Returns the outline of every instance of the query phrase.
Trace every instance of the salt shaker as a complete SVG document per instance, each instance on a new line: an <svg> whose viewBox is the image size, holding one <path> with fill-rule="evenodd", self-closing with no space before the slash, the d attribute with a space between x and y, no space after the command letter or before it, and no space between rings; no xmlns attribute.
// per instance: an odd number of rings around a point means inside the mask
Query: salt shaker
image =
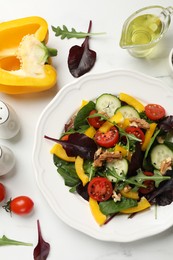
<svg viewBox="0 0 173 260"><path fill-rule="evenodd" d="M8 147L1 145L0 148L0 176L3 175L4 175L12 170L15 164L15 158L13 153Z"/></svg>
<svg viewBox="0 0 173 260"><path fill-rule="evenodd" d="M20 123L18 117L16 113L11 106L7 104L2 101L0 101L0 138L5 139L9 139L15 136L19 132L20 128Z"/></svg>

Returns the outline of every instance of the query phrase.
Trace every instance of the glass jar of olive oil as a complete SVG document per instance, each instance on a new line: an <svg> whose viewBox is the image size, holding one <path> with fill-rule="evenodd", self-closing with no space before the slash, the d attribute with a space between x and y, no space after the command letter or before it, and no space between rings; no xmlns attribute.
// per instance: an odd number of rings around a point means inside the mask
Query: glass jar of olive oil
<svg viewBox="0 0 173 260"><path fill-rule="evenodd" d="M160 6L150 6L137 11L128 18L125 22L123 26L120 44L121 47L128 50L130 54L136 57L145 57L150 54L153 49L160 40L161 40L168 29L171 21L171 16L173 13L173 7L164 8Z"/></svg>

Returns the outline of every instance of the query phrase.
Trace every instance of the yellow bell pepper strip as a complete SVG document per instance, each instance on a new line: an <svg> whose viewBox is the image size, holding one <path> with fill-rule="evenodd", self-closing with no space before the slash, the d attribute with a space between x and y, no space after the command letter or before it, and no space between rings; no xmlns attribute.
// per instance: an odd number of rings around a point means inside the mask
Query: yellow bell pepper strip
<svg viewBox="0 0 173 260"><path fill-rule="evenodd" d="M148 145L149 144L152 137L156 128L157 124L155 123L151 123L150 126L150 128L146 130L145 137L144 136L144 141L141 147L142 151L145 151L147 149Z"/></svg>
<svg viewBox="0 0 173 260"><path fill-rule="evenodd" d="M104 224L107 218L106 215L103 214L100 210L98 202L90 197L89 198L89 204L91 212L96 222L101 226Z"/></svg>
<svg viewBox="0 0 173 260"><path fill-rule="evenodd" d="M57 78L57 74L55 68L49 64L49 56L57 56L57 50L48 48L45 44L47 43L48 37L48 24L42 17L32 16L1 23L0 24L0 91L9 94L19 94L43 91L48 89L52 87L56 84Z"/></svg>
<svg viewBox="0 0 173 260"><path fill-rule="evenodd" d="M80 109L89 103L87 102L89 101L83 100L82 100L82 105L81 103Z"/></svg>
<svg viewBox="0 0 173 260"><path fill-rule="evenodd" d="M79 156L77 156L75 162L75 169L78 176L82 182L83 186L84 186L88 183L89 179L87 175L85 174L83 166L83 158L82 158Z"/></svg>
<svg viewBox="0 0 173 260"><path fill-rule="evenodd" d="M99 131L103 133L104 133L108 132L111 127L113 126L113 122L115 122L117 124L121 123L124 119L124 118L121 112L118 112L114 115L99 128Z"/></svg>
<svg viewBox="0 0 173 260"><path fill-rule="evenodd" d="M85 131L85 135L86 135L91 138L93 138L96 132L95 128L92 126L91 126Z"/></svg>
<svg viewBox="0 0 173 260"><path fill-rule="evenodd" d="M144 110L144 105L137 100L133 97L125 93L120 93L119 95L119 99L122 101L126 102L127 104L132 106L139 112L145 111Z"/></svg>
<svg viewBox="0 0 173 260"><path fill-rule="evenodd" d="M141 211L146 209L150 207L151 207L151 205L145 197L142 197L140 201L139 201L137 206L135 207L129 208L121 211L121 213L129 214Z"/></svg>
<svg viewBox="0 0 173 260"><path fill-rule="evenodd" d="M132 191L131 190L127 192L123 189L120 191L120 194L124 197L134 199L139 200L139 196L138 192Z"/></svg>
<svg viewBox="0 0 173 260"><path fill-rule="evenodd" d="M129 151L122 146L121 146L118 144L116 144L114 150L115 151L119 151L121 153L123 157L127 157L129 152Z"/></svg>
<svg viewBox="0 0 173 260"><path fill-rule="evenodd" d="M66 153L66 152L62 146L61 144L55 144L50 151L51 154L54 154L61 159L68 162L75 162L76 158L77 157L69 157Z"/></svg>

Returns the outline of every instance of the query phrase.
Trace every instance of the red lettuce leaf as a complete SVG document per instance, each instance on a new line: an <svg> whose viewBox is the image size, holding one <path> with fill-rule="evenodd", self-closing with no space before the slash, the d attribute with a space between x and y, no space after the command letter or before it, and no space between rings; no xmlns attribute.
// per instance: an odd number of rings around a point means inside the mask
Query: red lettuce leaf
<svg viewBox="0 0 173 260"><path fill-rule="evenodd" d="M173 115L171 115L166 117L158 124L158 128L165 132L166 133L173 131Z"/></svg>
<svg viewBox="0 0 173 260"><path fill-rule="evenodd" d="M50 248L50 244L45 241L44 240L42 236L39 220L37 220L38 236L38 243L36 247L34 248L33 257L34 255L34 260L46 260L49 254Z"/></svg>
<svg viewBox="0 0 173 260"><path fill-rule="evenodd" d="M168 205L173 202L173 170L168 170L165 175L171 177L171 179L166 181L162 182L157 189L152 192L153 193L148 194L147 198L149 202L159 204L157 205L163 206Z"/></svg>
<svg viewBox="0 0 173 260"><path fill-rule="evenodd" d="M68 61L68 67L71 74L76 78L81 76L90 71L93 66L94 66L96 59L96 52L90 49L89 46L89 36L87 36L81 46L76 45L72 47L71 48L69 52ZM90 22L88 32L89 33L91 29L92 24L91 20Z"/></svg>
<svg viewBox="0 0 173 260"><path fill-rule="evenodd" d="M45 138L56 142L62 145L65 150L67 154L67 155L72 157L75 156L79 156L85 159L93 160L94 156L95 151L96 153L97 147L97 146L93 139L92 139L88 137L84 134L76 133L72 134L70 134L68 140L62 140L53 138L46 136L45 137Z"/></svg>

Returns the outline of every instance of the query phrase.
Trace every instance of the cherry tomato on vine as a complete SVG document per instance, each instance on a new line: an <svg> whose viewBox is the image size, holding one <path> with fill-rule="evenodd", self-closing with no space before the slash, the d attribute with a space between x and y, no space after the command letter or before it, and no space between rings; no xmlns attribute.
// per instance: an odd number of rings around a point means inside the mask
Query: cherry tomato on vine
<svg viewBox="0 0 173 260"><path fill-rule="evenodd" d="M139 190L140 193L145 195L146 194L150 193L151 192L155 189L155 182L152 180L146 180L142 183L146 186L146 188L144 187L140 187ZM147 172L147 171L143 173L147 176L153 176L153 173L151 172Z"/></svg>
<svg viewBox="0 0 173 260"><path fill-rule="evenodd" d="M88 121L90 125L97 129L101 127L101 126L105 121L106 120L101 120L100 117L91 117L93 118L88 118ZM97 110L92 110L89 114L89 116L93 115L97 113Z"/></svg>
<svg viewBox="0 0 173 260"><path fill-rule="evenodd" d="M111 197L113 190L112 184L107 178L103 177L95 177L89 182L88 187L88 192L89 196L95 200L100 201L105 201L109 199Z"/></svg>
<svg viewBox="0 0 173 260"><path fill-rule="evenodd" d="M6 194L6 190L5 186L1 183L0 184L0 201L1 203L4 199Z"/></svg>
<svg viewBox="0 0 173 260"><path fill-rule="evenodd" d="M142 144L144 141L145 136L143 132L139 127L130 126L126 128L125 131L130 134L132 134L136 137L140 139L141 139Z"/></svg>
<svg viewBox="0 0 173 260"><path fill-rule="evenodd" d="M25 196L19 196L13 199L10 199L3 207L7 212L11 212L19 215L23 215L28 214L32 211L34 204L34 203L29 197Z"/></svg>
<svg viewBox="0 0 173 260"><path fill-rule="evenodd" d="M98 130L96 133L94 139L95 137L95 142L100 146L107 148L113 147L118 141L119 139L119 134L118 129L114 126L112 127L111 127L109 131L105 133L103 133Z"/></svg>
<svg viewBox="0 0 173 260"><path fill-rule="evenodd" d="M165 110L161 105L155 104L149 104L145 106L145 112L148 118L152 120L158 120L162 119L165 115L166 114Z"/></svg>

